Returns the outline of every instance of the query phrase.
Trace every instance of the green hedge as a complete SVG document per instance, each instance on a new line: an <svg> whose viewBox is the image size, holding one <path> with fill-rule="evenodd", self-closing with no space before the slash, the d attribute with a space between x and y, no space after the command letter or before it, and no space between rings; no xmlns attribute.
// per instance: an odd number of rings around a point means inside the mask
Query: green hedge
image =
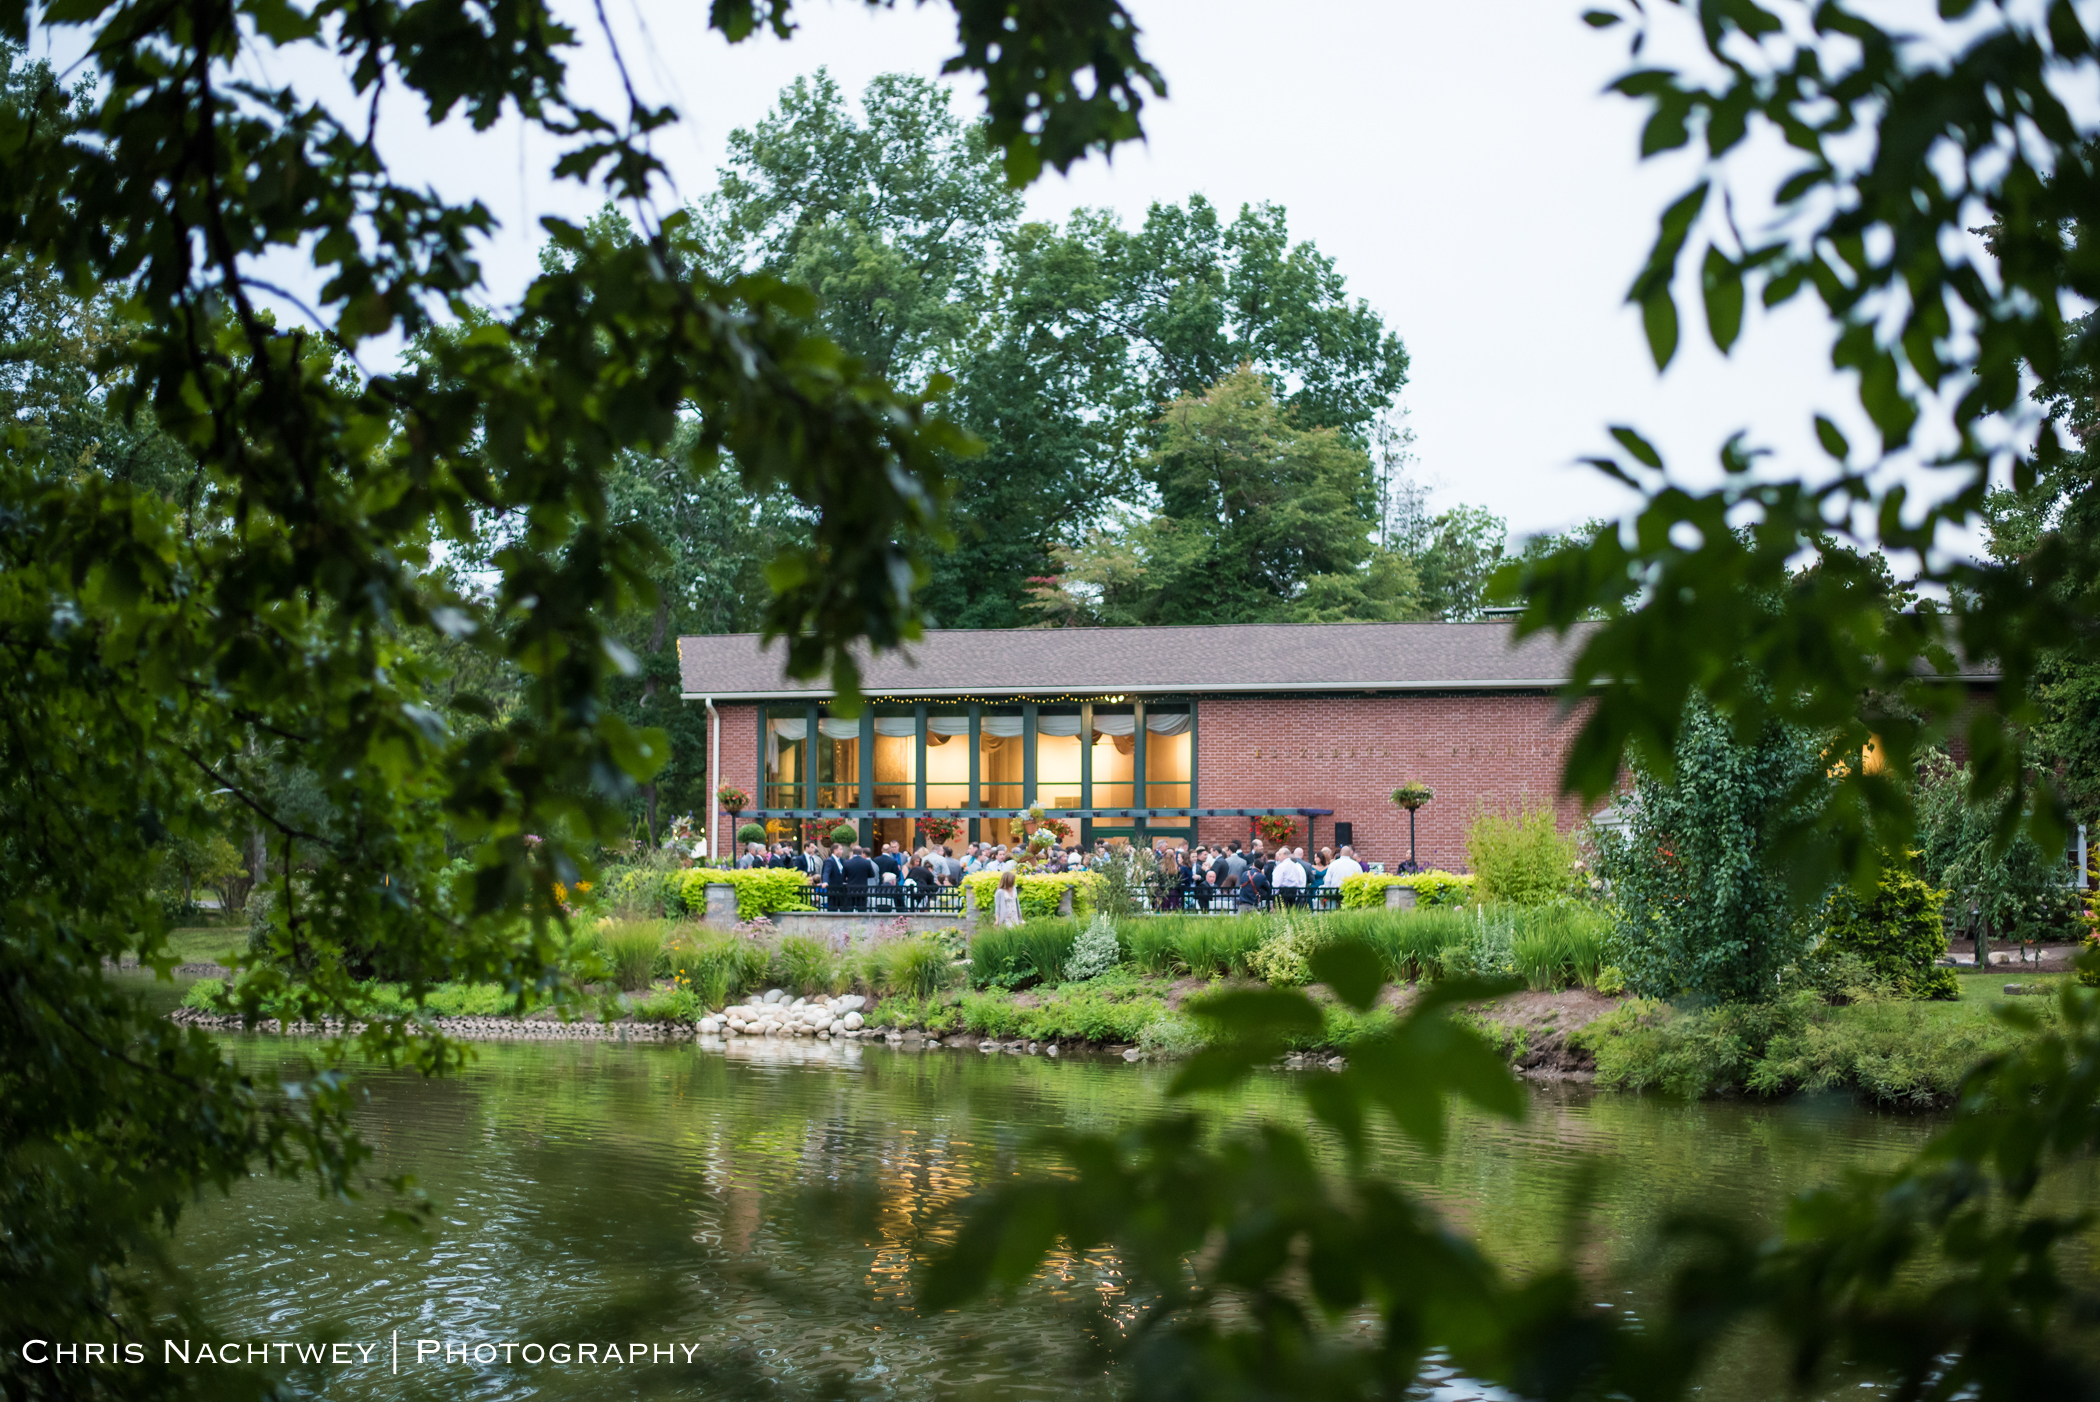
<svg viewBox="0 0 2100 1402"><path fill-rule="evenodd" d="M1083 921L1091 917L1104 878L1093 872L1059 874L1017 874L1017 895L1023 917L1029 919L1057 917L1063 889L1070 887L1073 892L1073 918ZM974 911L990 913L1003 872L978 872L965 877L963 885L969 893L968 904Z"/></svg>
<svg viewBox="0 0 2100 1402"><path fill-rule="evenodd" d="M1435 871L1411 874L1363 874L1345 879L1341 886L1343 909L1379 908L1384 906L1386 888L1393 886L1409 887L1416 891L1418 905L1422 907L1440 907L1464 905L1471 899L1475 881L1474 875Z"/></svg>
<svg viewBox="0 0 2100 1402"><path fill-rule="evenodd" d="M814 910L808 896L810 883L804 874L795 870L755 868L743 870L694 870L683 873L682 897L685 909L692 914L705 914L705 887L710 884L731 884L736 890L738 919L747 920L782 911Z"/></svg>

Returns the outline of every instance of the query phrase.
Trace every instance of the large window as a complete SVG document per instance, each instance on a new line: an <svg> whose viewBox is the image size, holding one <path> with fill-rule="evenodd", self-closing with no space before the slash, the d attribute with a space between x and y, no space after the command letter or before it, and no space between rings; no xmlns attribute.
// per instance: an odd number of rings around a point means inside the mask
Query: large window
<svg viewBox="0 0 2100 1402"><path fill-rule="evenodd" d="M926 780L926 803L929 808L962 810L974 806L970 791L969 715L965 708L929 711L927 722Z"/></svg>
<svg viewBox="0 0 2100 1402"><path fill-rule="evenodd" d="M772 708L765 715L765 789L757 807L769 809L800 808L806 805L808 741L807 736L807 708L799 707L792 709Z"/></svg>
<svg viewBox="0 0 2100 1402"><path fill-rule="evenodd" d="M1083 756L1080 707L1045 707L1039 711L1036 728L1036 803L1047 810L1075 809L1081 806Z"/></svg>
<svg viewBox="0 0 2100 1402"><path fill-rule="evenodd" d="M1135 806L1134 775L1135 716L1133 708L1097 707L1093 709L1093 732L1090 750L1093 806L1097 809L1128 809Z"/></svg>
<svg viewBox="0 0 2100 1402"><path fill-rule="evenodd" d="M814 769L815 807L828 809L860 807L859 772L859 720L824 716L819 719Z"/></svg>
<svg viewBox="0 0 2100 1402"><path fill-rule="evenodd" d="M1010 843L1016 834L1010 815L1033 803L1047 810L1187 809L1195 803L1192 704L1082 706L1056 703L1038 708L1032 731L1022 704L973 707L955 702L926 705L923 726L912 706L876 705L866 717L839 718L810 705L767 707L762 713L762 798L758 806L771 809L979 810L1002 816L981 820L980 836ZM896 820L900 835L909 837L906 820Z"/></svg>
<svg viewBox="0 0 2100 1402"><path fill-rule="evenodd" d="M981 713L979 752L980 806L991 809L1019 810L1023 804L1024 758L1023 714L1019 708L994 710L988 707Z"/></svg>
<svg viewBox="0 0 2100 1402"><path fill-rule="evenodd" d="M1148 708L1146 714L1145 804L1149 808L1181 809L1191 806L1193 733L1192 717L1188 708Z"/></svg>

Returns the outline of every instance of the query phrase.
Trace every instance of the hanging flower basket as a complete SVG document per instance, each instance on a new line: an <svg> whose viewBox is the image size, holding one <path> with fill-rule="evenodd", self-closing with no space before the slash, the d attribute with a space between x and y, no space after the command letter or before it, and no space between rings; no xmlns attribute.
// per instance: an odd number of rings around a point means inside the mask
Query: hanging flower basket
<svg viewBox="0 0 2100 1402"><path fill-rule="evenodd" d="M1297 831L1298 821L1295 817L1284 815L1264 815L1256 818L1256 829L1263 838L1272 844L1280 845L1292 839Z"/></svg>
<svg viewBox="0 0 2100 1402"><path fill-rule="evenodd" d="M1435 796L1433 788L1425 782L1409 780L1391 792L1391 803L1412 813L1433 800Z"/></svg>
<svg viewBox="0 0 2100 1402"><path fill-rule="evenodd" d="M955 838L962 829L962 820L950 817L926 816L918 819L918 829L924 841L932 845L944 844Z"/></svg>
<svg viewBox="0 0 2100 1402"><path fill-rule="evenodd" d="M716 798L721 807L733 817L749 806L749 795L740 789L725 785L717 790Z"/></svg>

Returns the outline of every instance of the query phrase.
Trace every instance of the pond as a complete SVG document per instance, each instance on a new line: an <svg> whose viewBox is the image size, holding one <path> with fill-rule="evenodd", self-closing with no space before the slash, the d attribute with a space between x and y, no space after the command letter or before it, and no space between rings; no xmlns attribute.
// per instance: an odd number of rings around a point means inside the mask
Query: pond
<svg viewBox="0 0 2100 1402"><path fill-rule="evenodd" d="M424 1238L382 1224L383 1187L352 1203L318 1200L310 1184L255 1181L190 1213L177 1236L177 1261L194 1296L227 1340L349 1340L351 1362L293 1378L324 1397L1086 1397L1106 1394L1100 1368L1079 1349L1091 1319L1128 1317L1131 1307L1109 1261L1067 1259L1008 1304L924 1319L911 1306L913 1260L943 1237L952 1209L979 1188L1037 1165L1032 1137L1048 1125L1113 1129L1160 1105L1171 1067L961 1051L744 1041L729 1048L591 1043L483 1045L466 1073L438 1083L392 1073L368 1076L364 1131L378 1152L373 1175L412 1173L436 1209ZM1847 1100L1697 1104L1542 1086L1518 1125L1461 1114L1446 1152L1432 1158L1395 1139L1381 1146L1387 1164L1514 1268L1552 1260L1564 1235L1564 1203L1586 1161L1606 1167L1585 1252L1597 1268L1630 1255L1669 1209L1710 1207L1771 1224L1789 1193L1904 1156L1933 1128L1930 1120L1866 1112ZM1293 1114L1288 1075L1270 1073L1230 1102L1233 1115ZM237 1055L267 1074L291 1046L261 1037L229 1039ZM1746 1353L1721 1370L1707 1396L1755 1398ZM1431 1380L1423 1395L1452 1399L1489 1395L1459 1379Z"/></svg>

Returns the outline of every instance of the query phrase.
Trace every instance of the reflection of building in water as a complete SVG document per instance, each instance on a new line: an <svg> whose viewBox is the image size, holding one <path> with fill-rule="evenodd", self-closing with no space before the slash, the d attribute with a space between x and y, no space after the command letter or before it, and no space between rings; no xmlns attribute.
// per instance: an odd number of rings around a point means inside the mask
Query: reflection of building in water
<svg viewBox="0 0 2100 1402"><path fill-rule="evenodd" d="M931 632L905 656L889 653L862 666L867 701L853 717L835 714L826 686L783 679L779 651L762 649L755 635L691 636L679 640L685 698L714 706L723 782L758 795L750 812L781 838L799 840L806 822L852 823L863 842L918 842L917 818L933 815L961 820L964 840L1015 841L1020 811L1039 808L1068 822L1068 845L1132 841L1181 844L1250 839L1260 814L1293 818L1299 845L1353 844L1366 861L1394 862L1408 856L1408 816L1388 801L1403 780L1428 782L1438 796L1418 813L1418 855L1426 865L1462 867L1464 828L1479 808L1557 801L1564 824L1581 817L1578 803L1556 800L1560 765L1573 732L1558 698L1584 635L1514 641L1507 622Z"/></svg>

